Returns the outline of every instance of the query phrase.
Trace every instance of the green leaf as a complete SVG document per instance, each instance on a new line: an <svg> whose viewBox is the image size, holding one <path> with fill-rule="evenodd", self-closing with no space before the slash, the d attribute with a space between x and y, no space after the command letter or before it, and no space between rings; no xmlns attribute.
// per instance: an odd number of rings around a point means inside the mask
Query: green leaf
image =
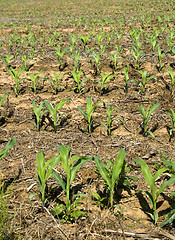
<svg viewBox="0 0 175 240"><path fill-rule="evenodd" d="M168 170L168 168L166 166L165 168L160 168L155 174L153 178L155 182L157 178L164 172Z"/></svg>
<svg viewBox="0 0 175 240"><path fill-rule="evenodd" d="M164 225L171 224L175 219L175 209L172 209L166 218L166 220L165 218L161 225L161 227L166 226Z"/></svg>
<svg viewBox="0 0 175 240"><path fill-rule="evenodd" d="M8 150L12 148L14 145L16 141L16 138L12 137L11 139L6 145L3 150L0 151L0 160L4 157L6 156Z"/></svg>
<svg viewBox="0 0 175 240"><path fill-rule="evenodd" d="M76 173L80 168L81 166L87 162L90 158L85 156L86 157L80 157L82 158L78 160L71 170L70 175L71 173L70 178L70 184L71 184L75 177Z"/></svg>
<svg viewBox="0 0 175 240"><path fill-rule="evenodd" d="M112 170L112 187L114 187L115 183L115 182L117 179L118 178L119 178L120 173L121 173L124 162L125 154L125 150L123 149L122 148L119 152L117 157L113 165Z"/></svg>
<svg viewBox="0 0 175 240"><path fill-rule="evenodd" d="M52 175L58 183L60 186L61 184L61 186L65 193L66 193L66 185L62 178L60 176L56 171L53 171Z"/></svg>
<svg viewBox="0 0 175 240"><path fill-rule="evenodd" d="M174 183L175 183L175 175L173 175L170 179L162 183L161 187L157 192L156 196L158 197L160 193L162 193L168 185L170 185Z"/></svg>
<svg viewBox="0 0 175 240"><path fill-rule="evenodd" d="M154 183L154 180L148 166L144 161L139 158L138 158L134 161L141 166L142 172L146 181L150 187L151 189L151 187Z"/></svg>
<svg viewBox="0 0 175 240"><path fill-rule="evenodd" d="M54 216L60 215L63 211L65 206L62 204L57 205L54 209L53 207L50 211Z"/></svg>
<svg viewBox="0 0 175 240"><path fill-rule="evenodd" d="M71 148L69 146L61 145L58 147L58 151L60 152L60 156L62 164L62 166L64 170L66 173L67 175L68 171L68 167L69 169L68 165L68 161L70 154Z"/></svg>
<svg viewBox="0 0 175 240"><path fill-rule="evenodd" d="M147 191L145 191L146 194L150 202L152 207L154 206L153 199L152 195Z"/></svg>
<svg viewBox="0 0 175 240"><path fill-rule="evenodd" d="M88 120L88 119L87 115L83 109L79 107L77 107L77 110L80 111L80 112L84 117L86 120L87 122Z"/></svg>
<svg viewBox="0 0 175 240"><path fill-rule="evenodd" d="M112 183L108 173L107 172L104 166L103 165L103 164L99 158L99 156L96 156L94 159L95 162L98 170L100 174L106 182L110 189L111 189L112 185L111 185Z"/></svg>
<svg viewBox="0 0 175 240"><path fill-rule="evenodd" d="M78 209L76 209L74 210L73 211L70 215L72 218L77 219L80 217L87 215L82 211Z"/></svg>

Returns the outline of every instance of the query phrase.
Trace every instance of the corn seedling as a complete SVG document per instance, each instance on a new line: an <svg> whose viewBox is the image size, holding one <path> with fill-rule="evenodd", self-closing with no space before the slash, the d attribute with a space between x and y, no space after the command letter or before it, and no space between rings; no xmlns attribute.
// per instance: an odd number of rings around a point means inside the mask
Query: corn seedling
<svg viewBox="0 0 175 240"><path fill-rule="evenodd" d="M165 54L165 53L161 51L160 47L158 45L158 67L160 71L164 66L164 64L162 64L162 59Z"/></svg>
<svg viewBox="0 0 175 240"><path fill-rule="evenodd" d="M21 58L24 63L24 69L27 71L29 68L29 62L26 55L23 55Z"/></svg>
<svg viewBox="0 0 175 240"><path fill-rule="evenodd" d="M147 128L147 125L152 113L156 112L155 111L159 106L160 105L158 101L157 103L155 103L151 108L151 104L147 107L146 112L143 106L143 104L141 104L140 108L140 112L143 118L143 121L141 127L142 127L143 135L146 136L148 135L148 133L152 135L154 138L154 136L152 132L152 131Z"/></svg>
<svg viewBox="0 0 175 240"><path fill-rule="evenodd" d="M60 73L56 74L58 73L53 73L55 79L54 80L53 82L51 79L47 79L51 84L53 88L54 94L57 94L58 92L59 87L61 89L66 89L62 86L58 86L58 84L61 78L62 80L63 76L65 75Z"/></svg>
<svg viewBox="0 0 175 240"><path fill-rule="evenodd" d="M169 35L171 36L167 37L167 44L169 47L169 51L166 52L172 54L173 52L173 45L174 47L173 39L175 38L175 34L173 29L172 27L169 31Z"/></svg>
<svg viewBox="0 0 175 240"><path fill-rule="evenodd" d="M169 74L169 76L171 80L171 91L173 94L174 90L174 85L175 83L174 74L171 68L169 66L167 71Z"/></svg>
<svg viewBox="0 0 175 240"><path fill-rule="evenodd" d="M79 59L80 55L80 51L78 51L80 50L76 51L74 57L73 55L74 64L74 68L77 70L75 71L79 71L80 67L80 63Z"/></svg>
<svg viewBox="0 0 175 240"><path fill-rule="evenodd" d="M104 38L102 34L98 34L100 35L96 35L95 37L97 41L99 48L101 44L101 42L102 42Z"/></svg>
<svg viewBox="0 0 175 240"><path fill-rule="evenodd" d="M125 85L124 86L124 92L127 93L128 93L128 86L129 82L134 81L136 81L131 79L130 80L128 70L128 66L123 68L124 74Z"/></svg>
<svg viewBox="0 0 175 240"><path fill-rule="evenodd" d="M106 46L100 45L100 57L102 58L104 53L106 49Z"/></svg>
<svg viewBox="0 0 175 240"><path fill-rule="evenodd" d="M74 34L76 35L73 35L70 33L68 34L72 42L72 45L75 46L76 41L78 37L78 35Z"/></svg>
<svg viewBox="0 0 175 240"><path fill-rule="evenodd" d="M8 70L10 74L13 78L15 82L14 91L16 95L16 98L19 94L19 90L20 91L19 87L20 83L24 81L25 79L26 78L19 79L19 76L24 72L24 68L22 67L17 71L16 71L12 68L8 69Z"/></svg>
<svg viewBox="0 0 175 240"><path fill-rule="evenodd" d="M43 108L44 102L40 104L40 105L37 109L37 106L35 102L35 100L33 100L32 104L36 120L36 122L31 121L35 126L38 132L40 130L41 124L42 119L44 115L47 111L48 110L43 111Z"/></svg>
<svg viewBox="0 0 175 240"><path fill-rule="evenodd" d="M6 93L1 97L0 98L0 108L2 104L2 101L3 103L6 99L6 97L11 93ZM5 118L5 116L0 115L0 118Z"/></svg>
<svg viewBox="0 0 175 240"><path fill-rule="evenodd" d="M38 78L41 73L43 73L43 71L41 71L37 74L35 74L29 73L30 79L26 79L31 82L32 82L32 85L28 86L33 89L34 93L37 93L37 86L39 82L40 81L44 78Z"/></svg>
<svg viewBox="0 0 175 240"><path fill-rule="evenodd" d="M62 59L66 51L65 48L62 52L61 47L62 46L59 46L55 48L56 50L56 54L58 58L59 64L59 69L62 70L63 64Z"/></svg>
<svg viewBox="0 0 175 240"><path fill-rule="evenodd" d="M85 46L86 47L89 36L87 34L86 36L80 35L79 38L80 38L82 43L84 47L84 51L85 50Z"/></svg>
<svg viewBox="0 0 175 240"><path fill-rule="evenodd" d="M142 77L142 81L139 82L141 83L139 83L142 88L142 93L145 93L145 88L148 81L152 79L158 77L156 75L152 75L148 77L147 78L147 73L149 72L145 71L141 71L140 69L139 73L140 73Z"/></svg>
<svg viewBox="0 0 175 240"><path fill-rule="evenodd" d="M120 58L118 57L119 53L117 50L116 52L110 55L111 60L113 61L113 66L115 71L117 68L117 64L124 58ZM119 68L122 66L118 66Z"/></svg>
<svg viewBox="0 0 175 240"><path fill-rule="evenodd" d="M106 128L108 136L109 135L111 135L111 132L112 124L114 120L114 119L112 119L111 115L114 110L118 109L120 108L116 107L112 109L111 106L110 101L108 104L107 112L106 110L107 120L107 125L103 122L100 123ZM115 119L119 119L120 121L126 125L126 122L124 121L125 120L119 117L118 117L116 118Z"/></svg>
<svg viewBox="0 0 175 240"><path fill-rule="evenodd" d="M14 57L14 55L7 55L4 57L2 56L0 57L2 61L6 64L7 70L10 69L10 62Z"/></svg>
<svg viewBox="0 0 175 240"><path fill-rule="evenodd" d="M87 100L86 108L86 112L81 108L79 107L77 108L84 117L88 124L88 132L91 133L92 131L93 120L92 115L93 113L96 109L98 104L102 103L102 101L100 101L95 105L93 107L92 99L88 97L87 96L86 102Z"/></svg>
<svg viewBox="0 0 175 240"><path fill-rule="evenodd" d="M53 127L55 132L56 132L57 126L61 125L60 124L59 121L60 119L65 113L58 114L58 110L60 110L66 102L70 100L71 99L66 98L68 99L64 99L59 102L55 102L54 105L54 106L50 103L47 101L42 102L46 105L46 106L53 119Z"/></svg>
<svg viewBox="0 0 175 240"><path fill-rule="evenodd" d="M6 156L8 150L12 148L13 148L14 145L16 141L16 138L12 137L11 139L6 145L3 149L3 150L0 151L0 160Z"/></svg>
<svg viewBox="0 0 175 240"><path fill-rule="evenodd" d="M62 145L57 148L60 153L58 157L61 163L66 175L66 184L56 170L53 171L52 175L61 186L65 193L66 197L66 204L60 204L55 207L50 211L56 216L61 215L64 221L74 220L75 219L79 217L84 215L84 212L76 208L81 204L80 202L82 198L81 197L82 196L86 196L84 194L80 194L74 195L72 200L70 195L71 185L75 177L77 172L80 168L83 165L89 160L91 160L91 158L84 156L75 155L72 157L70 157L71 147ZM79 197L76 199L77 196L81 196L80 197Z"/></svg>
<svg viewBox="0 0 175 240"><path fill-rule="evenodd" d="M173 109L171 107L170 110L172 112L168 112L168 115L170 119L171 123L171 127L169 128L170 140L171 142L171 138L174 137L175 122L175 113Z"/></svg>
<svg viewBox="0 0 175 240"><path fill-rule="evenodd" d="M156 47L158 47L157 43L157 39L156 39L152 37L151 37L150 41L152 48L153 54L155 51Z"/></svg>
<svg viewBox="0 0 175 240"><path fill-rule="evenodd" d="M112 75L108 74L104 74L103 72L99 74L101 75L101 81L98 79L95 80L99 83L100 89L100 93L103 94L106 87L108 86L105 84L116 76L116 74L110 74Z"/></svg>
<svg viewBox="0 0 175 240"><path fill-rule="evenodd" d="M147 191L145 191L146 194L150 202L151 206L153 210L153 213L148 213L153 221L154 221L154 224L157 224L158 218L157 205L157 201L160 194L163 193L163 192L168 185L175 183L175 175L174 175L168 180L163 182L161 186L157 191L156 188L156 179L163 173L169 169L167 167L163 168L161 168L156 172L154 176L152 175L148 166L142 159L138 158L134 161L141 166L142 172L145 179L150 188L151 192Z"/></svg>
<svg viewBox="0 0 175 240"><path fill-rule="evenodd" d="M100 72L99 66L102 64L98 61L100 61L100 54L98 54L93 51L93 58L90 60L94 62L95 72L96 76L97 74L98 73Z"/></svg>
<svg viewBox="0 0 175 240"><path fill-rule="evenodd" d="M87 81L87 78L83 79L85 80L80 80L81 77L83 73L80 69L80 71L76 71L76 70L74 67L72 74L73 78L77 85L74 89L73 87L73 90L78 90L78 91L80 94L83 90L82 86L85 81Z"/></svg>
<svg viewBox="0 0 175 240"><path fill-rule="evenodd" d="M99 156L96 156L94 159L96 166L100 174L105 181L108 187L110 195L110 207L113 208L114 196L114 191L115 185L119 184L118 183L119 177L123 167L125 155L125 150L123 149L121 149L118 154L117 158L116 158L114 163L112 167L112 171L111 176L109 174L102 162L99 158Z"/></svg>
<svg viewBox="0 0 175 240"><path fill-rule="evenodd" d="M42 206L44 207L47 201L46 195L47 183L48 179L52 176L53 171L53 167L55 167L60 161L60 159L58 155L56 157L52 158L46 162L45 161L44 154L45 153L41 152L36 155L37 166L37 178L40 190L40 192L39 196L42 202ZM30 196L30 200L31 199L36 195L37 195L36 193L32 193Z"/></svg>
<svg viewBox="0 0 175 240"><path fill-rule="evenodd" d="M132 47L131 52L136 61L137 65L136 67L138 70L141 65L141 63L139 61L140 57L144 55L144 52L143 51L138 49L138 48L133 45L132 44L133 49Z"/></svg>

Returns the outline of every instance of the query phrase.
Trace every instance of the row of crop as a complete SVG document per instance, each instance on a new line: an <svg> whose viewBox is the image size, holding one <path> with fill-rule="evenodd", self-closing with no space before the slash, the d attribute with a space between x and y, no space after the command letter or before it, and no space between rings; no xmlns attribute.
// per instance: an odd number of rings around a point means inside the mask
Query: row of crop
<svg viewBox="0 0 175 240"><path fill-rule="evenodd" d="M43 122L44 114L45 116L47 112L47 118L49 118L49 122L51 122L55 132L57 131L57 128L60 124L61 117L66 113L61 113L60 110L64 105L66 102L72 100L68 98L66 99L62 99L61 101L57 101L52 104L45 100L37 107L35 100L33 100L32 104L35 117L35 123L33 120L32 122L35 126L38 131L41 129ZM76 108L83 116L88 126L87 130L90 134L93 130L93 114L97 107L100 103L103 103L103 105L106 109L106 121L101 123L106 129L107 130L107 134L110 135L112 130L114 118L120 120L125 126L128 130L126 121L123 118L119 117L113 118L112 115L113 111L120 108L115 107L113 109L109 101L108 106L102 101L100 101L96 104L94 105L92 101L92 98L88 97L87 96L86 103L86 108L85 110L80 107ZM153 130L148 127L148 120L149 122L151 116L159 106L159 102L154 103L156 104L151 104L145 109L141 103L140 109L140 113L142 116L142 121L141 125L140 125L142 129L141 133L145 136L149 134L154 137ZM175 123L175 113L174 111L171 107L169 111L168 110L168 115L170 119L171 123L171 127L168 127L168 132L170 136L170 142L172 137L174 137ZM3 101L5 101L6 97L9 94L7 93L0 98L0 108L1 106ZM1 120L3 117L5 120L5 116L1 116ZM48 113L50 114L51 118L49 117Z"/></svg>
<svg viewBox="0 0 175 240"><path fill-rule="evenodd" d="M78 218L86 215L84 211L81 211L82 199L89 196L86 194L80 193L71 195L72 184L71 185L82 165L85 165L89 161L94 161L96 168L96 172L104 179L105 187L108 190L103 198L96 192L92 192L93 200L101 207L108 206L112 210L114 209L116 200L114 198L114 194L118 185L122 186L131 186L129 179L137 181L136 177L126 175L126 165L125 156L126 154L124 149L121 148L113 164L109 159L104 165L98 156L92 157L76 155L70 156L71 148L68 146L62 145L58 147L59 154L52 158L46 162L44 156L44 152L39 152L36 157L37 165L37 179L39 186L40 193L33 193L29 196L32 200L34 196L38 195L42 202L42 207L48 211L49 201L50 197L47 190L47 182L52 176L61 187L65 194L66 199L65 202L60 204L56 202L54 207L51 208L50 213L57 218L58 217L64 222L73 221ZM164 192L165 188L170 185L175 183L175 169L173 161L164 161L165 167L160 167L158 171L153 175L152 175L148 166L144 161L139 158L136 158L135 163L140 165L141 167L144 178L150 189L145 191L151 206L151 212L148 213L155 225L157 224L158 218L157 204L159 195ZM162 173L170 171L172 169L169 179L164 181L157 190L156 181ZM16 139L12 138L7 144L4 149L0 151L0 160L5 156L8 150L14 146ZM175 209L172 209L166 219L163 221L162 226L171 223L175 218ZM60 165L60 163L65 173L65 176L60 175L55 166Z"/></svg>
<svg viewBox="0 0 175 240"><path fill-rule="evenodd" d="M26 80L32 84L27 87L31 87L34 93L38 93L38 86L40 81L43 80L43 88L46 81L50 82L54 94L57 94L59 90L63 90L66 88L60 85L60 80L66 75L70 78L71 77L75 86L70 90L80 93L84 90L85 82L91 82L91 87L94 84L98 84L97 89L102 96L108 88L107 84L111 79L115 79L116 76L120 74L124 75L124 83L121 87L123 88L125 93L128 93L129 83L134 82L137 84L135 85L140 87L139 93L144 94L146 90L146 86L148 81L152 79L156 79L158 77L155 75L148 75L148 71L137 70L136 73L139 73L141 77L141 80L133 79L130 78L129 67L128 63L120 72L112 74L105 74L104 72L100 72L99 68L100 62L96 54L93 59L95 63L95 71L100 76L92 80L86 77L86 73L80 69L80 63L78 58L75 58L74 66L72 72L65 74L63 73L53 73L54 79L45 78L45 77L39 78L40 74L45 72L41 71L38 74L28 73L29 78L20 78L21 74L29 67L26 64L18 70L16 70L10 66L9 59L10 61L10 56L7 57L5 61L7 65L8 71L13 78L15 85L13 89L17 97L20 92L20 84ZM174 73L171 67L168 67L166 71L169 73L169 77L171 82L171 88L168 83L164 78L164 80L172 94L174 91ZM117 66L118 61L116 56L114 59L114 63L115 69ZM159 66L162 66L161 59L159 57L160 62Z"/></svg>
<svg viewBox="0 0 175 240"><path fill-rule="evenodd" d="M123 48L122 44L117 41L121 39L122 34L115 30L116 31L105 34L105 32L95 33L96 32L86 35L68 34L68 36L71 41L67 43L67 46L64 45L66 40L62 41L61 33L55 31L53 35L49 37L49 41L50 51L55 54L58 58L58 60L61 67L65 61L66 56L73 59L75 62L76 54L83 55L83 57L87 57L92 56L95 63L97 58L99 62L104 58L108 57L107 51L111 51L114 47L118 49L117 53L112 53L109 57L114 63L114 59L120 58L121 50ZM175 34L172 27L167 30L165 37L160 35L159 31L155 28L152 34L145 32L144 36L142 36L143 32L142 28L131 28L129 35L124 37L128 47L130 49L131 57L136 60L137 66L138 69L141 64L140 59L144 57L148 51L143 49L146 45L149 50L150 55L150 49L154 57L156 48L158 49L157 54L158 61L160 70L163 66L161 63L161 61L164 55L169 53L173 55L175 51L174 41ZM34 33L30 32L30 37L29 35L30 42L28 43L31 48L28 53L26 51L28 47L24 47L25 39L21 40L21 46L17 46L20 38L19 34L12 34L9 40L10 51L12 51L12 47L16 46L15 55L17 60L18 56L19 55L23 56L21 58L25 63L31 59L37 54L44 49L41 42L44 42L44 36L40 43L36 42L34 46ZM7 63L8 57L4 56L0 58ZM166 51L162 49L167 48L164 43L169 47ZM46 47L48 53L48 43L44 46ZM83 45L83 50L80 51L80 46ZM95 41L93 45L93 40L92 36L94 36ZM56 43L53 43L55 38ZM46 54L43 50L43 54L46 55ZM162 29L163 33L165 30ZM24 53L19 53L22 51ZM80 39L80 42L77 40ZM0 46L3 48L3 45Z"/></svg>

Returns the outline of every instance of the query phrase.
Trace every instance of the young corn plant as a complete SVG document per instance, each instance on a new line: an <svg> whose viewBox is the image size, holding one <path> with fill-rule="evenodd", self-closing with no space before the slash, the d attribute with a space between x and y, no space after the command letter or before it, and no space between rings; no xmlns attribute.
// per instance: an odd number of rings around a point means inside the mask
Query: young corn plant
<svg viewBox="0 0 175 240"><path fill-rule="evenodd" d="M66 51L65 49L63 50L61 50L61 46L59 46L55 48L56 50L56 54L58 58L59 64L59 69L60 71L64 69L64 65L65 65L63 61L62 60L63 57Z"/></svg>
<svg viewBox="0 0 175 240"><path fill-rule="evenodd" d="M12 149L16 141L16 138L12 137L11 139L6 145L3 149L3 150L0 151L0 160L5 157L9 149L10 151L11 147Z"/></svg>
<svg viewBox="0 0 175 240"><path fill-rule="evenodd" d="M8 55L10 54L6 55L5 57L2 56L0 57L2 61L6 64L6 68L7 70L10 69L11 65L10 66L10 62L14 57L14 55Z"/></svg>
<svg viewBox="0 0 175 240"><path fill-rule="evenodd" d="M116 52L110 55L110 57L112 61L112 63L110 64L114 69L115 71L117 68L118 63L124 58L120 58L119 55L119 51L116 51ZM118 66L119 69L121 66Z"/></svg>
<svg viewBox="0 0 175 240"><path fill-rule="evenodd" d="M100 62L100 54L98 54L93 51L92 56L93 54L93 59L92 57L91 62L95 63L94 64L95 74L96 76L100 71L99 66L100 68L101 63Z"/></svg>
<svg viewBox="0 0 175 240"><path fill-rule="evenodd" d="M171 107L170 110L172 112L168 112L168 115L170 119L171 123L171 127L169 129L169 133L170 137L169 141L171 141L171 138L175 137L174 136L175 122L175 113L173 109Z"/></svg>
<svg viewBox="0 0 175 240"><path fill-rule="evenodd" d="M129 82L134 81L136 81L129 78L128 66L126 67L123 68L124 76L125 83L124 88L124 92L127 93L128 93L128 86Z"/></svg>
<svg viewBox="0 0 175 240"><path fill-rule="evenodd" d="M52 174L52 175L65 192L66 198L66 203L64 204L60 204L55 207L51 211L53 215L57 216L61 215L63 221L72 221L84 215L85 215L85 213L79 209L76 208L81 204L82 197L86 196L85 195L80 193L81 194L77 194L72 197L71 197L70 193L71 189L71 185L75 177L77 172L83 164L84 165L88 160L92 159L86 156L75 155L71 157L70 155L71 149L69 146L62 145L58 147L58 151L61 153L58 155L59 161L61 163L66 175L66 182L62 179L58 172L54 170Z"/></svg>
<svg viewBox="0 0 175 240"><path fill-rule="evenodd" d="M53 119L53 126L55 133L57 129L58 128L56 127L60 125L59 121L60 119L65 113L58 114L58 110L60 110L66 102L70 100L69 98L66 99L64 99L59 102L55 102L54 105L54 107L51 103L50 104L47 100L43 102L46 106Z"/></svg>
<svg viewBox="0 0 175 240"><path fill-rule="evenodd" d="M158 47L157 42L157 38L156 40L153 36L152 38L151 36L150 41L152 48L153 54L155 51L156 47Z"/></svg>
<svg viewBox="0 0 175 240"><path fill-rule="evenodd" d="M101 81L98 79L95 80L99 83L100 88L100 92L101 96L105 91L105 88L108 86L105 84L116 76L116 74L104 74L103 72L99 74L101 75Z"/></svg>
<svg viewBox="0 0 175 240"><path fill-rule="evenodd" d="M72 33L68 33L69 36L71 40L73 46L75 46L76 41L78 37L79 36L75 34L75 35L70 34Z"/></svg>
<svg viewBox="0 0 175 240"><path fill-rule="evenodd" d="M169 66L167 71L169 74L169 76L171 80L171 93L175 92L174 91L174 87L175 81L174 74L171 68Z"/></svg>
<svg viewBox="0 0 175 240"><path fill-rule="evenodd" d="M106 110L107 120L107 125L103 122L100 123L106 128L108 136L109 135L111 135L111 129L112 131L111 127L112 129L112 124L114 120L111 115L114 110L118 109L118 107L112 108L110 102L108 104L107 112ZM114 119L119 119L120 121L126 125L126 122L124 121L125 120L119 117L118 117Z"/></svg>
<svg viewBox="0 0 175 240"><path fill-rule="evenodd" d="M102 58L104 53L106 49L106 46L100 45L100 57Z"/></svg>
<svg viewBox="0 0 175 240"><path fill-rule="evenodd" d="M52 176L53 171L53 167L55 167L60 161L58 154L56 157L52 158L46 162L45 163L44 153L42 152L38 153L37 153L36 159L37 163L37 178L40 190L40 192L39 196L42 202L42 205L44 208L47 201L46 195L47 183L48 179ZM32 199L35 195L39 195L37 193L33 193L30 195L30 199Z"/></svg>
<svg viewBox="0 0 175 240"><path fill-rule="evenodd" d="M22 55L24 56L21 56L21 58L24 63L24 68L27 72L28 71L30 67L28 57L26 55Z"/></svg>
<svg viewBox="0 0 175 240"><path fill-rule="evenodd" d="M34 93L37 93L37 86L39 82L40 81L44 79L42 78L38 78L41 73L43 73L43 71L41 71L37 74L35 74L29 73L30 79L26 79L31 82L32 82L32 85L28 86L33 89Z"/></svg>
<svg viewBox="0 0 175 240"><path fill-rule="evenodd" d="M20 83L22 83L25 79L26 78L19 79L20 75L24 72L24 68L22 67L17 71L16 71L12 68L8 69L8 71L13 78L15 82L14 91L16 95L16 97L18 96L20 91L19 87Z"/></svg>
<svg viewBox="0 0 175 240"><path fill-rule="evenodd" d="M95 36L96 39L99 47L100 47L101 43L104 39L103 32L102 34L96 35Z"/></svg>
<svg viewBox="0 0 175 240"><path fill-rule="evenodd" d="M74 67L76 70L77 71L81 70L80 69L80 67L81 65L79 60L80 56L80 52L78 49L73 56L74 63Z"/></svg>
<svg viewBox="0 0 175 240"><path fill-rule="evenodd" d="M80 107L77 108L84 117L88 124L88 132L91 133L93 129L93 120L92 115L93 113L96 109L98 105L99 104L103 102L101 101L100 101L95 105L93 107L92 98L87 97L86 102L87 100L86 108L86 112Z"/></svg>
<svg viewBox="0 0 175 240"><path fill-rule="evenodd" d="M33 100L32 104L36 120L36 122L31 121L34 125L36 127L37 131L39 131L41 127L41 123L44 115L47 111L48 110L44 110L44 102L40 104L40 105L38 108L35 102L35 100Z"/></svg>
<svg viewBox="0 0 175 240"><path fill-rule="evenodd" d="M82 92L84 88L82 88L83 83L88 80L86 79L88 78L86 78L82 80L80 80L81 77L83 73L80 69L80 71L76 71L76 70L74 67L72 74L73 78L77 85L77 86L73 88L73 90L77 90L80 94Z"/></svg>
<svg viewBox="0 0 175 240"><path fill-rule="evenodd" d="M139 83L142 89L141 92L144 93L145 93L145 88L148 81L154 78L158 78L157 77L156 75L152 75L148 77L147 78L147 73L149 72L145 71L141 71L140 69L139 73L140 73L142 77L142 81L139 82L141 83Z"/></svg>
<svg viewBox="0 0 175 240"><path fill-rule="evenodd" d="M148 122L151 116L159 106L160 105L158 101L157 103L155 103L151 108L151 104L147 107L146 112L143 106L143 104L141 104L140 108L140 112L143 118L143 121L141 125L143 134L145 136L149 135L148 134L148 133L152 135L150 136L153 136L154 138L154 136L151 130L149 128L148 130L147 124L148 126Z"/></svg>
<svg viewBox="0 0 175 240"><path fill-rule="evenodd" d="M13 200L10 197L11 190L12 184L9 185L5 184L0 174L0 239L11 239L10 235L11 229L11 220L9 217L9 200ZM16 138L12 137L11 139L6 145L0 152L0 160L5 157L9 149L13 148L13 147L16 141ZM14 236L13 234L13 238L14 240ZM9 230L10 228L10 232Z"/></svg>
<svg viewBox="0 0 175 240"><path fill-rule="evenodd" d="M59 88L62 89L66 89L62 86L60 86L58 85L60 80L63 78L64 74L58 73L58 74L54 72L53 74L54 76L54 81L50 80L52 79L47 79L51 84L53 88L53 91L56 96L57 92L58 94Z"/></svg>
<svg viewBox="0 0 175 240"><path fill-rule="evenodd" d="M80 35L79 38L80 38L83 45L85 51L85 48L87 44L87 42L89 38L89 36L87 34L86 36Z"/></svg>
<svg viewBox="0 0 175 240"><path fill-rule="evenodd" d="M173 48L174 44L173 40L175 37L175 33L173 28L171 27L169 31L169 37L167 37L167 44L169 48L170 49L166 52L172 54L173 54Z"/></svg>
<svg viewBox="0 0 175 240"><path fill-rule="evenodd" d="M152 175L148 166L142 159L138 158L134 161L141 166L142 172L145 179L150 188L151 192L147 191L145 191L146 194L151 205L153 212L154 213L148 213L156 226L158 220L157 203L158 198L161 193L163 193L163 192L168 185L175 183L175 175L174 175L168 180L163 182L161 186L157 191L156 186L156 179L163 173L169 169L167 167L163 168L161 168L156 172L154 176Z"/></svg>
<svg viewBox="0 0 175 240"><path fill-rule="evenodd" d="M117 186L120 175L121 171L122 173L123 164L124 166L125 150L123 149L121 149L118 154L117 158L116 158L114 163L112 167L112 173L110 177L110 175L105 168L104 164L102 162L99 158L99 156L96 156L94 159L96 166L100 174L105 181L108 187L110 196L110 207L113 208L114 200L114 196L115 186L116 184Z"/></svg>
<svg viewBox="0 0 175 240"><path fill-rule="evenodd" d="M136 65L136 69L139 69L142 63L139 61L141 56L145 55L144 54L144 52L135 46L133 44L132 47L131 52L133 56L136 61L137 67Z"/></svg>
<svg viewBox="0 0 175 240"><path fill-rule="evenodd" d="M0 108L2 104L6 99L6 97L11 93L6 93L1 97L0 98ZM0 115L0 119L3 118L5 118L5 116Z"/></svg>
<svg viewBox="0 0 175 240"><path fill-rule="evenodd" d="M160 47L158 45L158 65L157 65L160 72L164 66L163 62L162 64L162 59L165 54L165 53L161 51Z"/></svg>

